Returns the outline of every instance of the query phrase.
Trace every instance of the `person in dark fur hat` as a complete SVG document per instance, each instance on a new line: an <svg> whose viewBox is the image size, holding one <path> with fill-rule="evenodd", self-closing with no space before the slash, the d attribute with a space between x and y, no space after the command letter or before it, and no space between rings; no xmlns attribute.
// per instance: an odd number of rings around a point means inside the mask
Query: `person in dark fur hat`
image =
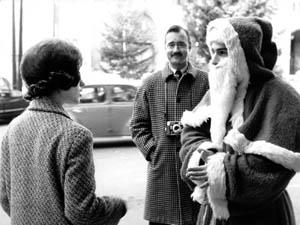
<svg viewBox="0 0 300 225"><path fill-rule="evenodd" d="M26 99L30 100L29 107L9 124L2 140L1 153L0 202L4 211L11 217L11 225L21 224L44 225L52 225L56 224L65 225L75 224L104 225L116 225L125 214L127 210L125 201L116 197L96 197L95 192L94 164L92 151L93 143L92 135L90 131L72 120L62 106L67 103L74 104L79 103L79 94L81 79L79 70L82 62L82 57L79 49L70 43L59 39L49 39L36 44L26 52L22 59L20 70L23 79L28 89Z"/></svg>
<svg viewBox="0 0 300 225"><path fill-rule="evenodd" d="M182 147L180 153L180 157L183 163L181 170L182 179L187 182L193 190L192 198L201 204L198 220L199 225L219 224L226 225L295 225L293 208L286 188L295 173L300 171L300 97L296 90L275 75L272 70L277 60L277 50L276 45L272 40L272 25L268 21L255 17L218 18L208 24L206 41L210 51L211 57L209 65L209 82L210 88L200 103L191 111L184 111L181 121L184 125L181 137Z"/></svg>

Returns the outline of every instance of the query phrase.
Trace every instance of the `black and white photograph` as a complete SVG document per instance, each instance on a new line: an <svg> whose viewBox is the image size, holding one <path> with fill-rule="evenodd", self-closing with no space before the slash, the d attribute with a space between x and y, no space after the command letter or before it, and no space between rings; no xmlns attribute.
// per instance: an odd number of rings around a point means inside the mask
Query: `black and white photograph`
<svg viewBox="0 0 300 225"><path fill-rule="evenodd" d="M300 0L48 0L0 0L0 225L300 225Z"/></svg>

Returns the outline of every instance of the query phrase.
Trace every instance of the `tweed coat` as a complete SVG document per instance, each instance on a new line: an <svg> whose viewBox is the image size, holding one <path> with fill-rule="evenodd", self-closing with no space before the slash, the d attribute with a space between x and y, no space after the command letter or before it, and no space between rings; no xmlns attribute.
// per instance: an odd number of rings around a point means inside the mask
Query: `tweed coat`
<svg viewBox="0 0 300 225"><path fill-rule="evenodd" d="M193 224L196 220L199 205L193 202L190 197L191 191L184 182L180 179L180 170L181 164L178 153L181 147L179 136L166 136L165 127L167 121L179 121L182 115L183 111L194 108L201 99L208 88L207 74L194 68L193 66L189 64L187 71L178 82L167 64L163 71L159 71L146 78L137 93L130 126L133 140L145 158L148 162L146 197L144 219L154 222L170 224Z"/></svg>
<svg viewBox="0 0 300 225"><path fill-rule="evenodd" d="M94 168L92 150L92 136L90 131L70 119L62 107L55 104L48 98L42 98L31 101L29 107L19 116L10 123L3 138L2 145L0 195L1 204L6 213L10 216L12 225L51 225L56 224L63 225L78 224L83 225L98 224L115 224L126 212L125 204L121 199L105 197L100 198L95 196Z"/></svg>

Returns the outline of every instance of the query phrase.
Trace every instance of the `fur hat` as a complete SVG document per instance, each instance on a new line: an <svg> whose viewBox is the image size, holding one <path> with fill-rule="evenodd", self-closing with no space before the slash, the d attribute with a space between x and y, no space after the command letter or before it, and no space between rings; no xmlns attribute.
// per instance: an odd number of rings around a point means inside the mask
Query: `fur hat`
<svg viewBox="0 0 300 225"><path fill-rule="evenodd" d="M210 22L207 28L207 36L206 40L208 45L213 41L219 41L224 42L229 52L231 50L230 45L230 37L236 36L234 34L228 35L224 35L224 33L232 33L232 30L234 30L238 36L242 48L244 52L250 74L250 83L263 83L268 80L274 77L272 70L276 62L277 58L277 49L276 45L272 40L272 25L267 21L260 18L254 17L234 17L230 18L219 18ZM214 29L218 30L222 35L218 37L215 34Z"/></svg>

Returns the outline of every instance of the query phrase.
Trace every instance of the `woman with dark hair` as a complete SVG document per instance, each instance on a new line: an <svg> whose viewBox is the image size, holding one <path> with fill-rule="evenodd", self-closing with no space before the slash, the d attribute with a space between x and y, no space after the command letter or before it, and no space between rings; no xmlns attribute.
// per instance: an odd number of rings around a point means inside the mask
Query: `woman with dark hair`
<svg viewBox="0 0 300 225"><path fill-rule="evenodd" d="M39 43L28 50L22 60L20 69L22 77L28 89L25 98L30 101L30 106L10 123L3 137L1 148L2 153L1 160L0 199L2 207L11 218L11 224L61 224L92 224L115 225L126 212L126 204L122 199L111 197L96 197L95 190L94 165L92 151L93 140L91 132L71 119L63 108L65 103L74 104L79 103L79 93L81 81L79 70L82 62L81 52L71 43L56 39L50 39Z"/></svg>

